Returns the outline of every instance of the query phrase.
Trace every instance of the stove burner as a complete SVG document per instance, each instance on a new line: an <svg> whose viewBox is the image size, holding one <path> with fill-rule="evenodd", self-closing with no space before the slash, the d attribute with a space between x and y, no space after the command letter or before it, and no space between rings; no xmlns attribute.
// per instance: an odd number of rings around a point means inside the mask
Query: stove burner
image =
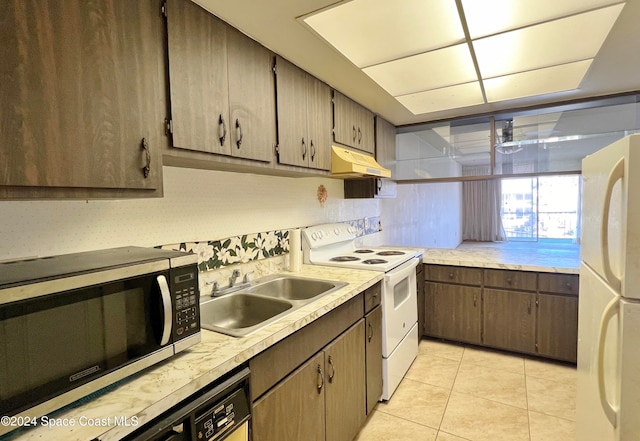
<svg viewBox="0 0 640 441"><path fill-rule="evenodd" d="M358 249L354 251L354 253L363 254L369 253L373 253L375 251L368 249Z"/></svg>
<svg viewBox="0 0 640 441"><path fill-rule="evenodd" d="M387 261L382 259L368 259L361 262L364 264L370 265L383 264L387 263Z"/></svg>
<svg viewBox="0 0 640 441"><path fill-rule="evenodd" d="M388 251L383 251L376 253L377 255L384 256L391 256L404 255L405 253L406 252L390 250Z"/></svg>
<svg viewBox="0 0 640 441"><path fill-rule="evenodd" d="M339 262L346 262L357 261L361 260L357 257L353 256L337 256L332 258L331 257L330 261Z"/></svg>

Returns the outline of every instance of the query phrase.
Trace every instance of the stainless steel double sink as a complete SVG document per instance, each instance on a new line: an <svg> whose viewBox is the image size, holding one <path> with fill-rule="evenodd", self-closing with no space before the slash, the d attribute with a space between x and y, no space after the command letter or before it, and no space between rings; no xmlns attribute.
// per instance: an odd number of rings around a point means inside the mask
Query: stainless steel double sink
<svg viewBox="0 0 640 441"><path fill-rule="evenodd" d="M200 303L201 324L202 328L237 337L242 337L250 334L287 315L303 306L347 285L347 283L277 274L257 280L244 288Z"/></svg>

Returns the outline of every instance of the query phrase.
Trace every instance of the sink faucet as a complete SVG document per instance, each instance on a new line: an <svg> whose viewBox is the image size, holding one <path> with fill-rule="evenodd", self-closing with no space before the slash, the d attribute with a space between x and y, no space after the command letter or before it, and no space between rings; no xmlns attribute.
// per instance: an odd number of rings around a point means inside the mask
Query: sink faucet
<svg viewBox="0 0 640 441"><path fill-rule="evenodd" d="M241 274L240 270L236 269L234 270L233 270L232 274L229 280L229 287L234 287L237 279Z"/></svg>
<svg viewBox="0 0 640 441"><path fill-rule="evenodd" d="M234 292L251 285L251 280L246 276L251 273L248 273L245 277L244 282L237 284L237 279L242 275L239 269L234 269L229 280L229 284L227 287L221 288L219 282L214 282L211 284L213 287L211 293L211 297L218 297Z"/></svg>

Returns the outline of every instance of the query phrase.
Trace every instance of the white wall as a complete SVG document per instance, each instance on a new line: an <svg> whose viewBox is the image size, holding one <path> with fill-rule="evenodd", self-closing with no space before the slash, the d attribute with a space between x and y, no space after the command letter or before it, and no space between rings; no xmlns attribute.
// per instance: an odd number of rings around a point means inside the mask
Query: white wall
<svg viewBox="0 0 640 441"><path fill-rule="evenodd" d="M407 246L416 246L428 248L455 248L461 243L462 233L461 223L462 203L462 183L444 183L397 184L397 198L381 200L381 222L384 230L378 234L376 239L379 244L391 244Z"/></svg>
<svg viewBox="0 0 640 441"><path fill-rule="evenodd" d="M225 238L230 236L310 225L326 222L343 221L379 215L380 205L378 200L343 200L343 180L327 178L291 178L164 167L164 198L128 200L50 201L0 201L0 260L34 256L44 256L128 245L151 246L174 243ZM317 199L317 189L322 183L327 189L328 199L322 207Z"/></svg>
<svg viewBox="0 0 640 441"><path fill-rule="evenodd" d="M44 256L129 245L147 246L224 238L237 235L377 216L381 217L383 232L364 238L370 245L389 244L431 247L456 247L460 240L459 184L424 184L398 185L398 198L385 200L363 199L343 199L343 180L327 178L291 178L164 167L164 198L127 200L35 201L0 201L0 260L37 256ZM328 191L328 200L322 207L317 199L317 189L322 183Z"/></svg>

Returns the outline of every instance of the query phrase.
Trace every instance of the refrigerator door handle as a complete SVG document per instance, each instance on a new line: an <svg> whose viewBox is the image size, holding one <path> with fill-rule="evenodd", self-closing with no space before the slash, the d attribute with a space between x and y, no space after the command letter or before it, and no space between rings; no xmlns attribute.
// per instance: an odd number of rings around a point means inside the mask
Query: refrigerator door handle
<svg viewBox="0 0 640 441"><path fill-rule="evenodd" d="M606 307L601 318L600 325L598 343L598 355L597 372L599 396L602 407L608 419L614 428L617 427L617 418L619 410L616 406L608 401L606 393L606 388L604 374L604 349L608 325L612 318L619 313L619 297L617 296L609 302Z"/></svg>
<svg viewBox="0 0 640 441"><path fill-rule="evenodd" d="M613 188L616 182L624 178L624 158L621 158L611 170L608 177L605 194L602 213L601 234L601 247L603 259L603 269L604 275L611 287L615 289L620 294L622 283L620 278L615 275L611 267L609 252L609 214Z"/></svg>

